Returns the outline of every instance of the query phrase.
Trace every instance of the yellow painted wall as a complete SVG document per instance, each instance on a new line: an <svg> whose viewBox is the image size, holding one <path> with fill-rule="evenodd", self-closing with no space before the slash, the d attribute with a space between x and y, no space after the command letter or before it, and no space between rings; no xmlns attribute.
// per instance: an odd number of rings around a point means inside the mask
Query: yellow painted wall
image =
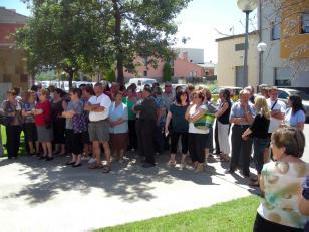
<svg viewBox="0 0 309 232"><path fill-rule="evenodd" d="M301 34L301 13L307 11L305 12L309 12L309 0L285 0L281 11L282 13L281 17L282 21L281 28L281 37L280 58L288 58L292 55L294 57L293 53L296 54L295 58L309 58L309 34ZM303 49L297 49L302 47ZM304 49L305 47L308 49Z"/></svg>
<svg viewBox="0 0 309 232"><path fill-rule="evenodd" d="M235 51L235 44L244 43L245 37L239 37L220 41L218 41L218 57L217 72L218 86L235 86L236 82L236 66L243 66L244 62L244 50ZM258 54L257 50L258 38L258 34L250 34L249 37L248 62L248 85L257 86L258 82Z"/></svg>

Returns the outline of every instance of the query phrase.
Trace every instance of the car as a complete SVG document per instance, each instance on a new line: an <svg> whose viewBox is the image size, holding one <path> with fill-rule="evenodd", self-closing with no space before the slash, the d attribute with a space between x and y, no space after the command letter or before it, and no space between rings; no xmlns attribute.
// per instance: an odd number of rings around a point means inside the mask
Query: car
<svg viewBox="0 0 309 232"><path fill-rule="evenodd" d="M288 97L295 94L301 96L303 105L305 109L306 113L306 120L308 120L309 118L309 95L303 91L290 88L278 88L278 98L283 101L287 106L288 102Z"/></svg>
<svg viewBox="0 0 309 232"><path fill-rule="evenodd" d="M145 84L150 84L148 85L152 86L152 84L159 82L155 79L149 78L131 78L128 83L127 85L129 86L130 85L134 83L137 87L137 91L141 91L143 88Z"/></svg>

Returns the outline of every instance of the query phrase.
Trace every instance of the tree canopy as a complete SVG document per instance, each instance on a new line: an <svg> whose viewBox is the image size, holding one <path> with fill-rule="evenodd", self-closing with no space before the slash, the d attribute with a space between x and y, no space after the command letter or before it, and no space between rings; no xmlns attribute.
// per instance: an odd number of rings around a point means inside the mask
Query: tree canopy
<svg viewBox="0 0 309 232"><path fill-rule="evenodd" d="M149 65L156 66L158 58L167 59L174 55L169 46L175 41L173 36L177 31L177 26L174 20L179 12L189 4L190 0L96 0L24 0L31 6L32 13L27 26L17 31L16 36L17 45L24 48L28 57L28 65L31 72L36 73L42 70L52 68L61 69L67 72L72 81L73 73L79 70L91 73L98 69L103 70L116 65L118 82L123 83L123 69L134 72L134 60L135 56L148 57L147 61Z"/></svg>

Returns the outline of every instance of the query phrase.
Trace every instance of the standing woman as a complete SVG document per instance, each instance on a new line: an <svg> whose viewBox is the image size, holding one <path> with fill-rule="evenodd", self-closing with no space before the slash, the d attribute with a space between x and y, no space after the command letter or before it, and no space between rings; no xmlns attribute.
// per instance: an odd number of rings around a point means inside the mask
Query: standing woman
<svg viewBox="0 0 309 232"><path fill-rule="evenodd" d="M301 130L289 127L277 129L271 136L271 146L274 162L270 162L264 165L261 175L260 183L261 189L264 193L264 198L261 202L258 208L253 231L258 232L272 231L273 232L281 232L304 231L305 224L308 217L301 215L300 210L298 207L298 200L301 193L301 185L308 174L309 166L308 164L301 160L304 152L305 144L305 137Z"/></svg>
<svg viewBox="0 0 309 232"><path fill-rule="evenodd" d="M39 92L39 102L37 103L35 108L33 112L35 116L35 122L37 129L38 136L38 140L41 144L43 149L43 155L39 158L42 159L46 159L46 161L49 161L53 159L52 152L52 146L53 134L51 116L51 105L48 99L49 95L49 93L47 89L42 88Z"/></svg>
<svg viewBox="0 0 309 232"><path fill-rule="evenodd" d="M286 112L285 117L285 124L286 124L292 127L295 127L303 131L306 118L305 114L305 110L303 106L301 97L298 95L291 95L290 97L289 95L288 103L289 107Z"/></svg>
<svg viewBox="0 0 309 232"><path fill-rule="evenodd" d="M193 124L203 117L207 109L207 105L203 104L205 97L202 91L197 91L193 96L193 100L191 105L188 108L185 115L186 120L189 122L189 140L188 138L189 146L189 150L192 161L196 172L201 172L204 170L205 154L205 150L207 142L209 132L209 128L201 129L198 128Z"/></svg>
<svg viewBox="0 0 309 232"><path fill-rule="evenodd" d="M166 121L165 130L167 136L170 132L169 130L170 126L170 122L172 121L171 142L171 155L170 159L168 163L169 166L174 166L177 164L176 157L178 143L181 136L182 154L181 165L183 169L185 166L185 162L188 150L188 132L189 126L188 122L185 117L186 112L188 107L188 93L181 89L177 91L176 97L176 101L170 105L170 108L168 112Z"/></svg>
<svg viewBox="0 0 309 232"><path fill-rule="evenodd" d="M63 117L66 118L67 125L68 125L71 131L68 135L70 136L68 145L72 153L72 160L66 163L68 165L72 165L72 167L77 167L81 166L81 156L83 151L82 134L87 129L85 121L85 115L83 109L83 103L80 98L81 98L82 92L79 88L72 88L69 93L71 99L67 106L66 110L62 114Z"/></svg>
<svg viewBox="0 0 309 232"><path fill-rule="evenodd" d="M269 139L268 132L270 121L270 110L267 103L265 96L257 96L255 99L255 105L256 115L253 124L243 133L242 137L245 141L250 134L253 138L254 148L254 161L258 175L258 179L250 184L252 186L259 186L259 179L264 163L264 153L269 144Z"/></svg>
<svg viewBox="0 0 309 232"><path fill-rule="evenodd" d="M229 133L230 123L229 121L230 113L232 105L230 98L230 91L227 89L222 89L219 94L220 100L220 104L218 110L215 114L215 115L217 119L218 131L218 138L220 150L222 152L220 155L220 160L223 161L229 161L230 148L229 139Z"/></svg>
<svg viewBox="0 0 309 232"><path fill-rule="evenodd" d="M82 133L83 152L83 155L85 159L91 158L92 149L92 145L90 141L88 130L87 130ZM84 106L88 101L94 94L93 88L92 85L86 85L85 87L81 89L82 91L82 95L81 99L83 103ZM88 128L89 118L88 111L84 111L84 115L85 113L87 117L85 120L87 126ZM88 161L94 161L94 159L93 158Z"/></svg>
<svg viewBox="0 0 309 232"><path fill-rule="evenodd" d="M127 95L126 99L128 114L128 126L129 140L129 144L128 148L131 150L135 151L137 148L137 137L136 133L135 126L136 115L132 108L137 101L137 97L133 87L131 86L129 86L127 90Z"/></svg>
<svg viewBox="0 0 309 232"><path fill-rule="evenodd" d="M27 138L29 149L29 151L30 155L39 154L39 144L37 140L37 130L33 113L33 111L35 108L36 103L35 98L36 100L36 96L35 92L30 90L31 91L26 92L26 97L24 103L22 107L22 113L24 124L25 131L25 135Z"/></svg>
<svg viewBox="0 0 309 232"><path fill-rule="evenodd" d="M6 129L7 141L6 146L8 154L8 159L17 158L18 153L20 144L20 135L22 127L21 109L21 105L16 98L16 91L14 89L7 91L7 100L3 102L3 107L4 115L6 119Z"/></svg>
<svg viewBox="0 0 309 232"><path fill-rule="evenodd" d="M64 109L63 107L66 103L63 99L64 93L61 88L56 88L53 93L53 97L51 103L51 116L54 139L54 141L55 149L54 154L64 155L65 153L65 135L64 137L65 131L65 120L62 116L62 113Z"/></svg>
<svg viewBox="0 0 309 232"><path fill-rule="evenodd" d="M109 112L110 133L111 137L111 146L112 154L116 154L116 159L120 161L118 162L123 162L123 157L125 152L127 148L128 136L128 115L127 106L122 101L122 93L119 91L114 94L115 98L114 97L115 101L111 104Z"/></svg>

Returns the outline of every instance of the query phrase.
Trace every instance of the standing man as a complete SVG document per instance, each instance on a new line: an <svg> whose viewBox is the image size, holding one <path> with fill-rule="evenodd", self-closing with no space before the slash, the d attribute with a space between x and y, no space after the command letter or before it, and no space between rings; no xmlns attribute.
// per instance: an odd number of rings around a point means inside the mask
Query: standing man
<svg viewBox="0 0 309 232"><path fill-rule="evenodd" d="M139 149L140 155L145 157L145 163L141 167L147 168L154 167L156 164L154 154L154 139L156 127L157 117L157 106L155 101L151 95L151 89L149 86L145 86L143 90L142 95L143 101L137 104L133 107L134 111L139 112L139 123L138 134L140 134L140 141L141 145Z"/></svg>
<svg viewBox="0 0 309 232"><path fill-rule="evenodd" d="M268 92L269 94L269 98L267 99L267 103L271 113L270 123L268 132L269 134L269 138L271 138L272 133L276 131L279 128L283 121L285 117L285 103L282 101L278 99L278 90L276 86L271 86L273 87L270 87ZM264 158L264 163L268 162L270 157L269 153L269 149L265 149Z"/></svg>
<svg viewBox="0 0 309 232"><path fill-rule="evenodd" d="M175 94L173 92L173 88L171 83L170 82L166 82L164 92L162 96L163 98L164 104L166 108L165 118L164 122L165 124L166 120L167 113L170 109L171 104L175 101ZM169 150L169 144L170 136L164 136L164 146L165 150ZM163 126L163 131L164 129L165 131L165 126ZM164 134L165 134L165 132L164 130Z"/></svg>
<svg viewBox="0 0 309 232"><path fill-rule="evenodd" d="M96 83L94 86L94 90L95 96L91 96L88 101L85 105L84 109L89 111L89 120L88 129L90 141L92 142L92 148L94 157L97 161L88 167L91 169L103 168L103 173L109 173L111 169L110 150L109 143L109 121L108 123L109 108L111 104L111 101L109 97L103 93L103 87L101 83ZM103 145L106 162L106 165L102 166L101 161L100 155L101 151L100 148L100 144Z"/></svg>
<svg viewBox="0 0 309 232"><path fill-rule="evenodd" d="M167 111L169 111L170 107L170 105L174 102L175 98L173 91L172 84L168 82L166 83L165 84L165 89L163 94L163 98L166 108L167 106Z"/></svg>
<svg viewBox="0 0 309 232"><path fill-rule="evenodd" d="M231 143L232 143L231 160L229 173L234 173L239 163L239 159L241 158L243 162L242 163L242 173L244 177L249 177L250 173L249 169L250 161L250 156L252 148L252 139L248 138L247 140L243 140L241 137L244 132L252 123L254 119L255 115L253 104L249 102L250 92L246 90L242 90L240 93L240 100L233 104L232 109L231 107L230 122L232 124L234 124L232 128Z"/></svg>

